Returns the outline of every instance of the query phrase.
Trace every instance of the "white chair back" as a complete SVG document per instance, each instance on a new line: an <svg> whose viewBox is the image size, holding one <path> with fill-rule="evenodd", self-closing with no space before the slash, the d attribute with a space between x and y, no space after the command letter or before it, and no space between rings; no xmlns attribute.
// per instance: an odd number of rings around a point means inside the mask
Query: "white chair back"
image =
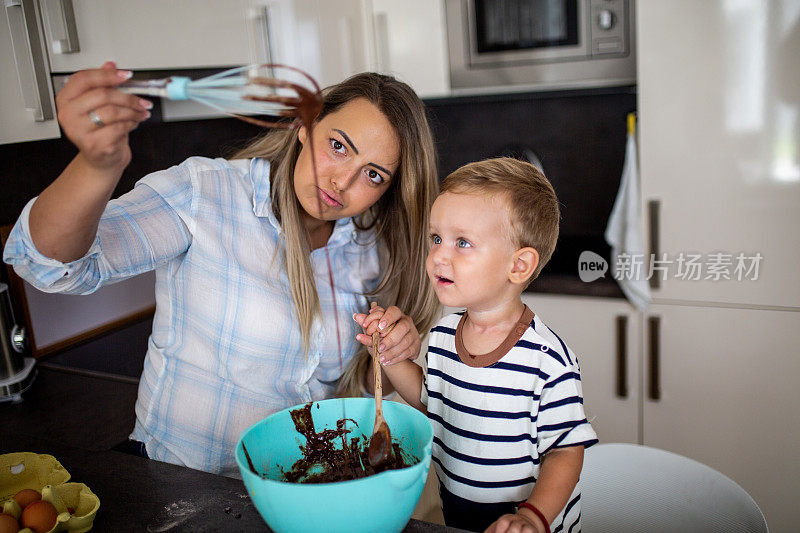
<svg viewBox="0 0 800 533"><path fill-rule="evenodd" d="M701 463L677 454L658 449L630 444L598 444L586 450L581 478L582 529L584 533L693 533L767 533L768 529L763 513L745 490L725 475Z"/></svg>

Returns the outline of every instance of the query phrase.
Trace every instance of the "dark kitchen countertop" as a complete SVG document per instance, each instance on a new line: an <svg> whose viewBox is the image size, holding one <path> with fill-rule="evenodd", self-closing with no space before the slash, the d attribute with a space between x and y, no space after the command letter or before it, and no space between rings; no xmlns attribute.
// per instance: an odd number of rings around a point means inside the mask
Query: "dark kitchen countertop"
<svg viewBox="0 0 800 533"><path fill-rule="evenodd" d="M109 450L126 439L132 430L135 420L134 406L138 387L137 380L123 377L118 378L82 370L52 367L37 364L38 373L30 389L23 394L24 400L18 404L0 403L0 419L6 428L13 428L13 434L43 439L90 451ZM7 438L2 438L3 445Z"/></svg>
<svg viewBox="0 0 800 533"><path fill-rule="evenodd" d="M54 455L71 474L71 481L86 483L100 499L101 505L94 522L94 531L270 531L251 502L241 480L147 459L109 449L126 438L133 427L137 383L132 379L45 366L40 367L35 381L21 403L0 402L0 420L3 426L0 436L0 453L27 451ZM411 519L404 532L441 532L458 530Z"/></svg>
<svg viewBox="0 0 800 533"><path fill-rule="evenodd" d="M553 274L543 273L540 277L533 281L527 289L525 293L535 293L555 295L565 295L612 298L624 298L624 294L615 280L608 273L605 277L589 282L583 282L575 275Z"/></svg>

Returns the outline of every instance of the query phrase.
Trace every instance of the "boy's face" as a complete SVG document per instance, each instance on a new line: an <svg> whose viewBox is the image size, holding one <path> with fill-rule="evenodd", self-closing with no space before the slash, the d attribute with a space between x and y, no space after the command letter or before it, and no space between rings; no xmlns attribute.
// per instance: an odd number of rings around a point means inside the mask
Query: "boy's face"
<svg viewBox="0 0 800 533"><path fill-rule="evenodd" d="M452 307L463 307L476 310L487 309L508 299L511 287L509 276L517 247L511 242L509 215L505 199L498 195L473 194L445 192L436 199L431 212L429 250L426 262L426 269L437 296L442 304Z"/></svg>

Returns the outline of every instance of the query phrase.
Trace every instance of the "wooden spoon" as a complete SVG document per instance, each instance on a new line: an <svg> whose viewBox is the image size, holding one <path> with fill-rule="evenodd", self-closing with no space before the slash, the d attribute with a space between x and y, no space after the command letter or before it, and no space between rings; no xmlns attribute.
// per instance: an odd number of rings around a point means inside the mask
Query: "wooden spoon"
<svg viewBox="0 0 800 533"><path fill-rule="evenodd" d="M391 451L391 434L382 412L382 381L381 376L382 372L379 357L380 334L376 331L372 336L372 352L374 376L375 418L373 433L370 439L368 454L368 458L370 465L374 468L380 467L388 458ZM372 302L371 308L376 306L375 302Z"/></svg>

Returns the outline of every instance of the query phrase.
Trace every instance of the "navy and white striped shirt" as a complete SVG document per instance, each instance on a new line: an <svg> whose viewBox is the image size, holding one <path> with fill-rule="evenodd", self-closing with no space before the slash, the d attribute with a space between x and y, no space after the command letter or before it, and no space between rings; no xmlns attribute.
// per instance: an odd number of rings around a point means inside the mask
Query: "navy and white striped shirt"
<svg viewBox="0 0 800 533"><path fill-rule="evenodd" d="M421 399L426 405L434 430L433 461L440 481L451 493L471 501L483 503L520 502L529 498L540 470L541 459L551 449L579 445L589 446L597 442L596 434L584 415L579 366L576 357L563 341L536 316L517 331L518 339L499 360L484 367L470 366L464 362L464 349L457 350L456 332L463 322L462 312L445 316L430 333L425 382ZM580 488L578 484L566 506L553 523L552 530L576 531L580 529Z"/></svg>

